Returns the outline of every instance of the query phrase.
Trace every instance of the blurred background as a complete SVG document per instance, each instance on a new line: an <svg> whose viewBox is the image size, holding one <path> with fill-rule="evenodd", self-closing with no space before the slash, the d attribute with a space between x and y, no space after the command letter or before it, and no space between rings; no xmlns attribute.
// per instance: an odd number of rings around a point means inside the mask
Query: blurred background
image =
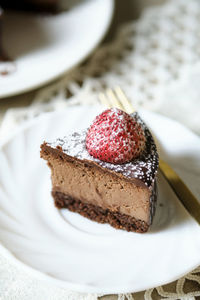
<svg viewBox="0 0 200 300"><path fill-rule="evenodd" d="M198 134L200 133L200 124L199 119L200 107L199 102L200 92L198 86L200 74L199 62L200 58L199 47L200 40L199 33L199 23L200 11L199 2L195 0L188 1L150 0L127 0L125 4L119 0L114 1L108 5L109 1L102 1L101 6L105 5L104 12L92 12L91 1L71 1L71 7L68 11L67 21L73 20L72 29L67 25L61 32L62 20L57 17L43 17L42 21L35 16L31 19L29 14L23 15L18 23L20 13L14 14L5 13L3 23L3 34L10 56L20 56L15 65L20 64L12 76L0 76L0 121L4 120L3 128L11 116L15 107L20 115L19 107L27 107L30 112L30 105L43 102L46 96L57 110L62 97L72 101L76 94L74 101L95 102L99 91L118 84L123 88L137 109L143 108L163 114L181 122ZM71 45L67 39L69 33L77 39ZM89 24L90 18L93 23L92 30L88 30L84 24ZM61 81L62 88L57 88L54 84ZM60 97L52 96L59 90ZM66 52L58 52L66 46ZM58 57L57 52L63 61L58 62ZM48 67L41 65L46 61ZM29 68L23 75L21 71ZM68 56L68 52L71 46L72 50ZM38 105L37 114L41 111ZM33 116L35 108L31 108ZM51 85L51 91L47 89ZM16 111L12 118L16 117ZM94 0L93 4L99 2ZM62 92L66 96L61 96ZM54 100L58 102L56 106ZM62 40L63 45L59 44Z"/></svg>

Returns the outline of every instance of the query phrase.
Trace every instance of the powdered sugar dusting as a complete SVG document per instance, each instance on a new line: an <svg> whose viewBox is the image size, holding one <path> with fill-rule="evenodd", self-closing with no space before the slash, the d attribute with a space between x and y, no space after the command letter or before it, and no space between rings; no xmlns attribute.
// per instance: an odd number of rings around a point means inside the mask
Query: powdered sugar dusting
<svg viewBox="0 0 200 300"><path fill-rule="evenodd" d="M79 159L84 160L90 160L94 161L104 168L107 168L111 170L122 174L126 177L130 178L134 178L142 180L148 187L152 186L154 182L158 167L158 156L156 146L154 142L151 134L147 127L136 112L133 115L142 128L145 134L146 140L146 144L145 149L139 158L135 159L130 162L122 164L114 164L102 161L91 156L87 151L85 142L87 130L72 133L65 137L56 139L54 142L47 144L53 148L55 148L59 146L62 147L63 152L68 155L73 156Z"/></svg>

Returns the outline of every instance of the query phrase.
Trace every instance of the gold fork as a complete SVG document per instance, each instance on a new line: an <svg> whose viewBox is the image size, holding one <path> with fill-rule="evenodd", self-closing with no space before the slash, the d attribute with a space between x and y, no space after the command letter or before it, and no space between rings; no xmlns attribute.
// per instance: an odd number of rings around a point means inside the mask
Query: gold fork
<svg viewBox="0 0 200 300"><path fill-rule="evenodd" d="M167 181L181 202L189 213L198 223L200 226L200 205L198 201L189 189L174 170L164 161L161 159L159 159L159 168L164 177ZM135 111L131 103L128 99L125 94L119 86L114 89L107 89L105 93L100 93L99 98L100 102L106 107L109 108L116 107L123 110L129 114Z"/></svg>

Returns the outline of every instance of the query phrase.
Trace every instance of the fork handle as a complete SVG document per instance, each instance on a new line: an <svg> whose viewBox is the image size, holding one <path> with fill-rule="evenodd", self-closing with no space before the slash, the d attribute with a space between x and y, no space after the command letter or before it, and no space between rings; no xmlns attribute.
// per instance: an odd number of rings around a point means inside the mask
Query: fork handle
<svg viewBox="0 0 200 300"><path fill-rule="evenodd" d="M166 162L161 159L159 161L159 167L163 175L175 193L186 209L193 217L198 223L200 226L200 205L196 198L195 197L185 184L178 175Z"/></svg>

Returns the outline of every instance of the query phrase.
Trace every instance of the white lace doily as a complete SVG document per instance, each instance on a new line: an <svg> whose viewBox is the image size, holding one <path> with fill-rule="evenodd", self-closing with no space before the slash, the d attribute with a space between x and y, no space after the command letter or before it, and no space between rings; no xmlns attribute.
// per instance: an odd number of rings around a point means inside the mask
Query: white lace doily
<svg viewBox="0 0 200 300"><path fill-rule="evenodd" d="M194 131L200 134L200 107L199 103L200 95L200 4L199 0L172 0L159 7L148 8L137 22L131 22L122 26L115 39L109 44L99 47L89 60L69 73L62 79L39 92L30 107L8 110L4 118L0 132L2 138L12 129L25 120L35 117L42 112L62 109L68 105L87 103L95 103L98 93L108 87L121 86L133 103L136 109L141 107L155 111L176 119L183 123ZM21 300L28 299L32 300L39 299L57 300L62 299L84 300L97 299L99 295L87 295L79 294L53 287L29 277L0 257L0 299L10 300L14 299ZM118 295L118 299L157 299L195 299L195 296L200 296L200 267L198 269L170 285L149 290L145 292L132 295ZM104 299L116 299L117 295L109 298Z"/></svg>

